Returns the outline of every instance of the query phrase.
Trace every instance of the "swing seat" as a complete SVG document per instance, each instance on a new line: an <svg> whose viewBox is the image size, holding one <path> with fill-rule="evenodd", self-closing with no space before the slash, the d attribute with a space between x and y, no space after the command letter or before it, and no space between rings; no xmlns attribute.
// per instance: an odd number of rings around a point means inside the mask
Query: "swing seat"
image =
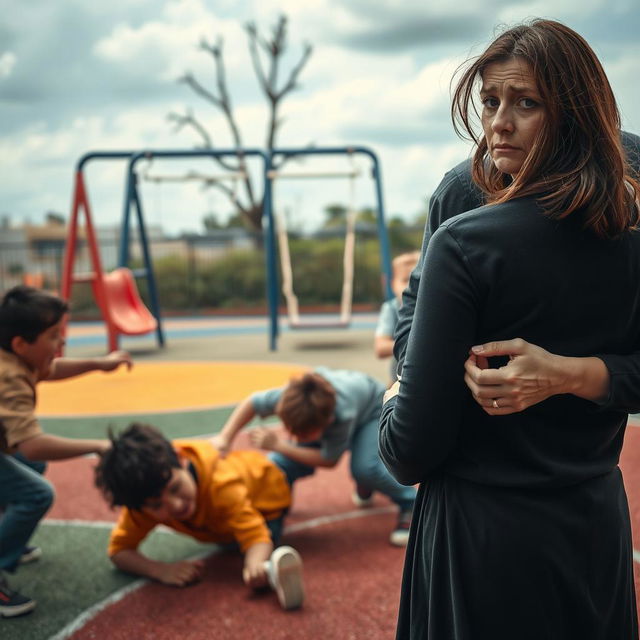
<svg viewBox="0 0 640 640"><path fill-rule="evenodd" d="M110 318L119 333L127 335L137 335L149 333L157 329L157 321L141 300L134 277L130 269L121 267L103 276L103 286L106 300L101 301L104 311Z"/></svg>
<svg viewBox="0 0 640 640"><path fill-rule="evenodd" d="M344 329L350 327L350 321L348 320L344 321L339 319L332 320L328 319L327 320L301 319L295 320L289 319L289 326L292 330L317 329Z"/></svg>

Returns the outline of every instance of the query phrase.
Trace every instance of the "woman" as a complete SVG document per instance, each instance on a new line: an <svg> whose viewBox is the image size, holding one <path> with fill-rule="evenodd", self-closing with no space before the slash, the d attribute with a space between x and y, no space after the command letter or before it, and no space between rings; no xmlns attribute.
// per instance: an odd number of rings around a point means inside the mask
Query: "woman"
<svg viewBox="0 0 640 640"><path fill-rule="evenodd" d="M475 140L471 117L475 90L479 80L483 136L478 136L472 174L491 204L445 222L431 238L423 270L399 391L385 403L381 418L380 451L385 464L401 483L420 483L407 554L397 638L457 639L637 638L630 525L625 493L617 464L627 418L626 413L597 409L593 402L571 395L554 396L519 412L492 416L475 402L462 377L470 347L515 335L552 353L576 357L600 353L629 353L640 349L640 233L633 230L639 219L636 203L640 188L626 173L619 137L619 116L608 81L593 51L577 33L555 21L539 20L505 31L464 72L454 93L453 114Z"/></svg>

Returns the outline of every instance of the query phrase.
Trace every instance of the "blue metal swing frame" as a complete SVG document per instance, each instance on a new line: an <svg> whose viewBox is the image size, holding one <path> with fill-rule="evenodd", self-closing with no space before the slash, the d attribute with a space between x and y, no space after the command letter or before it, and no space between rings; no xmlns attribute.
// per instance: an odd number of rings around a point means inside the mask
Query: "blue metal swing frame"
<svg viewBox="0 0 640 640"><path fill-rule="evenodd" d="M390 248L385 218L385 214L380 163L376 154L369 147L359 146L346 147L304 148L277 148L273 149L265 166L264 182L265 186L265 211L267 207L267 193L268 195L268 209L263 216L263 221L267 217L268 221L265 231L266 239L265 243L267 266L267 294L270 321L269 342L271 350L276 350L279 333L279 280L277 264L277 246L275 229L273 219L271 178L269 174L273 165L273 159L279 156L286 157L298 157L312 155L345 155L351 157L360 154L370 158L372 163L371 175L375 182L376 200L376 221L380 253L380 261L383 280L383 294L387 300L393 297L391 286L392 273L391 268Z"/></svg>
<svg viewBox="0 0 640 640"><path fill-rule="evenodd" d="M277 349L277 340L279 336L279 277L277 263L277 245L272 203L272 180L270 176L273 166L273 159L280 157L298 157L312 155L347 155L351 157L357 154L369 157L372 163L371 175L375 182L376 200L376 220L379 242L381 270L383 278L383 295L387 298L393 297L391 286L392 275L389 242L386 228L380 163L377 156L371 149L361 146L345 147L307 148L275 148L271 153L258 149L247 149L240 152L236 149L212 150L156 150L95 152L85 154L78 163L78 173L92 159L128 159L127 175L120 237L118 265L127 268L131 257L129 247L131 211L133 205L135 211L145 268L133 270L136 277L147 277L150 306L157 323L156 335L159 345L163 346L165 341L162 326L157 286L152 264L142 205L137 183L136 164L142 159L165 158L224 157L235 156L260 157L263 162L263 202L262 225L265 237L266 285L269 319L269 348L273 351Z"/></svg>

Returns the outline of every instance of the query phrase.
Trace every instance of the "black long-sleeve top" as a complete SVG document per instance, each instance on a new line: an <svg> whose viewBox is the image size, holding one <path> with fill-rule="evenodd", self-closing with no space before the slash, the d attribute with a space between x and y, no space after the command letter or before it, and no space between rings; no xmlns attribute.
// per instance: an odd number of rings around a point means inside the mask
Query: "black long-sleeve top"
<svg viewBox="0 0 640 640"><path fill-rule="evenodd" d="M461 213L480 207L484 204L484 195L473 182L471 176L471 160L466 160L448 171L432 195L429 205L429 214L424 233L421 256L417 267L412 274L407 288L403 294L399 317L395 332L394 355L398 363L397 372L401 375L407 342L415 308L422 266L430 239L443 222ZM600 403L602 408L613 409L633 413L640 413L640 353L620 354L592 353L587 355L600 357L604 362L610 374L610 387L608 397ZM630 169L635 177L640 176L640 136L622 131L621 138ZM509 339L516 336L502 335L499 339Z"/></svg>
<svg viewBox="0 0 640 640"><path fill-rule="evenodd" d="M478 482L496 485L537 487L566 486L609 471L617 464L627 415L570 395L556 396L514 415L493 417L485 413L472 398L463 380L463 366L472 345L518 336L559 355L584 356L606 353L615 384L615 363L625 361L617 356L640 350L640 233L631 232L614 241L605 241L581 230L579 211L563 222L552 221L542 213L533 198L523 198L499 205L482 207L444 222L430 240L423 265L398 396L386 403L381 416L380 451L383 461L399 481L408 484L424 481L437 469Z"/></svg>

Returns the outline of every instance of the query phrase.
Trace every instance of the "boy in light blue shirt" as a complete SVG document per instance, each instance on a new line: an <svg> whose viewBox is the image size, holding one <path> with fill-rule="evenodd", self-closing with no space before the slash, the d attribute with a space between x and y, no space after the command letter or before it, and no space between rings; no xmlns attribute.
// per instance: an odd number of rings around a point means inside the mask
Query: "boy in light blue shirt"
<svg viewBox="0 0 640 640"><path fill-rule="evenodd" d="M399 508L398 524L391 534L390 542L397 546L406 546L415 494L415 488L401 485L387 472L378 455L378 422L385 388L382 383L361 372L321 367L292 380L287 386L253 393L238 405L219 434L214 437L214 445L223 453L228 451L237 433L255 417L278 416L294 441L287 441L280 438L274 429L261 427L252 430L251 440L254 445L271 451L271 457L285 472L291 484L299 478L313 474L316 467L334 467L346 451L351 451L351 472L358 488L354 501L360 506L368 505L373 492L378 491L388 496Z"/></svg>
<svg viewBox="0 0 640 640"><path fill-rule="evenodd" d="M418 262L420 255L418 250L397 255L392 262L393 272L391 286L395 297L384 302L381 308L374 337L374 352L379 359L391 357L390 368L390 378L391 384L397 380L397 362L393 354L395 330L399 320L399 313L402 302L402 295L409 282L411 274Z"/></svg>

